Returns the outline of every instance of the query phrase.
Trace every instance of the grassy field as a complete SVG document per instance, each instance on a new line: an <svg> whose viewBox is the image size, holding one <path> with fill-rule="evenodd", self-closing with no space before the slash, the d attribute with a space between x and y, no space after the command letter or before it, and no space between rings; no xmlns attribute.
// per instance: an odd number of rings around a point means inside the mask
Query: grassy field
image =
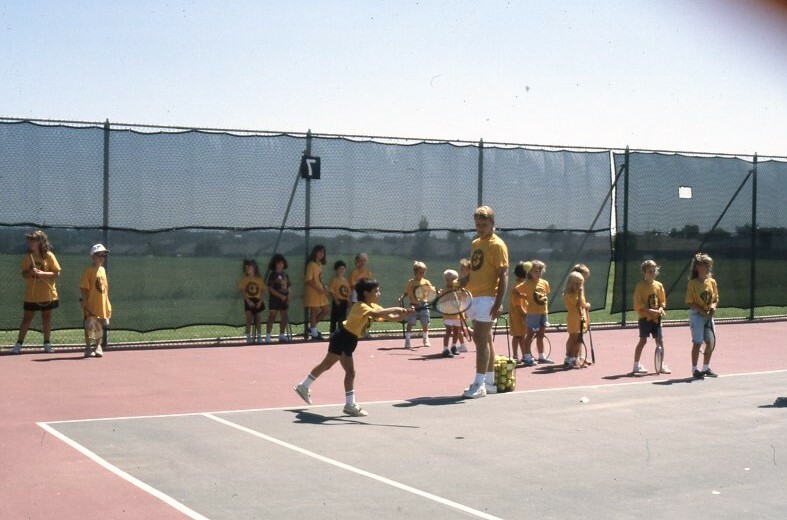
<svg viewBox="0 0 787 520"><path fill-rule="evenodd" d="M240 275L239 259L220 257L142 257L118 256L110 258L109 268L110 294L113 304L112 341L138 343L161 341L208 340L219 338L239 338L243 332L242 303L236 285ZM53 314L54 327L53 342L60 344L80 344L83 340L81 329L81 311L78 304L80 275L88 260L84 255L58 255L63 271L58 283L61 305ZM20 256L0 255L0 279L8 289L0 294L0 345L10 345L15 342L21 314L23 287L19 273ZM412 276L410 256L373 255L369 267L381 283L383 305L396 305L407 281ZM302 288L298 284L303 267L302 259L290 259L289 271L294 283L293 321L302 323ZM621 324L621 314L611 312L613 271L608 278L606 308L591 312L591 321L596 324ZM436 286L442 286L442 273L446 268L458 269L454 262L429 262L427 277ZM749 309L719 308L718 318L749 318ZM759 307L754 317L787 315L787 307ZM593 297L603 288L603 281L590 279L594 282L587 294L592 303L599 302ZM374 324L373 331L401 331L401 324ZM41 334L31 329L26 342L30 345L41 344ZM550 315L550 321L554 326L565 323L565 313L557 312ZM686 310L672 310L668 316L670 320L686 319ZM565 266L549 265L549 274L556 277L562 276ZM758 264L765 274L778 267L769 262ZM332 276L331 265L338 257L332 256L324 274L326 281ZM716 275L720 278L733 275L730 265L726 271L720 269ZM627 324L636 324L636 315L630 311L626 315ZM435 318L432 327L442 329L441 319ZM38 316L33 323L33 329L41 329ZM293 326L295 334L302 332L302 326ZM325 332L328 328L327 320L319 327ZM560 294L560 288L553 286L553 293ZM353 265L349 257L344 257L349 266Z"/></svg>

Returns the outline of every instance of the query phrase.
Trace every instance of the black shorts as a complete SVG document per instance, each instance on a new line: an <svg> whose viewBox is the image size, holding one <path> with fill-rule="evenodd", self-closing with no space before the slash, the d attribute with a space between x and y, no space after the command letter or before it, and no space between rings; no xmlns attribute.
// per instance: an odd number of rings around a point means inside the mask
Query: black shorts
<svg viewBox="0 0 787 520"><path fill-rule="evenodd" d="M639 338L646 338L651 335L653 338L657 338L658 334L658 330L659 326L657 322L650 321L646 318L640 318L638 322L639 330Z"/></svg>
<svg viewBox="0 0 787 520"><path fill-rule="evenodd" d="M271 295L269 298L269 307L271 311L284 311L288 310L289 306L288 301L283 300L275 296Z"/></svg>
<svg viewBox="0 0 787 520"><path fill-rule="evenodd" d="M28 301L23 302L23 309L26 311L45 311L52 310L59 307L59 300L55 300L46 303L26 302Z"/></svg>
<svg viewBox="0 0 787 520"><path fill-rule="evenodd" d="M331 337L330 336L328 351L333 354L350 356L351 357L357 346L358 338L347 330L341 325Z"/></svg>
<svg viewBox="0 0 787 520"><path fill-rule="evenodd" d="M261 300L257 298L248 298L253 303L251 307L244 298L244 310L250 312L254 315L258 314L266 309L264 303L257 309L256 305Z"/></svg>

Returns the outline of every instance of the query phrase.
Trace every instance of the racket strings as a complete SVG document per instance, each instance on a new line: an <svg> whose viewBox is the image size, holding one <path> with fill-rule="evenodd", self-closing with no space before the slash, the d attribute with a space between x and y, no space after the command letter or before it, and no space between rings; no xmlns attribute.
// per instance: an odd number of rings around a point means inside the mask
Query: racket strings
<svg viewBox="0 0 787 520"><path fill-rule="evenodd" d="M467 310L472 302L472 298L467 291L453 290L445 293L438 298L434 303L434 307L443 314L460 314Z"/></svg>

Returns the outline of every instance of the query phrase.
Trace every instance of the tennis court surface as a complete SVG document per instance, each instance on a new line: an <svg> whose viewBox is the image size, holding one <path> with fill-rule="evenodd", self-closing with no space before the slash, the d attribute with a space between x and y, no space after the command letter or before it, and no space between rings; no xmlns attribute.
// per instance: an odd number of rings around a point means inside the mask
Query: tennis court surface
<svg viewBox="0 0 787 520"><path fill-rule="evenodd" d="M356 354L358 396L370 416L354 419L341 414L341 370L329 371L312 386L314 406L305 406L291 389L324 354L325 344L108 352L103 360L82 359L75 353L0 357L6 383L0 416L4 498L0 505L0 518L211 518L556 518L782 518L787 512L784 490L787 483L787 409L776 399L787 395L787 353L780 342L785 322L719 326L719 342L713 367L722 377L695 382L689 376L687 327L665 330L670 375L628 377L636 330L594 331L598 365L573 372L544 367L518 369L518 391L474 400L457 398L472 376L473 352L455 359L440 358L438 346L405 351L398 340L362 342ZM564 335L555 334L551 344L557 351ZM496 338L496 349L505 350L505 338ZM643 360L653 355L650 343Z"/></svg>

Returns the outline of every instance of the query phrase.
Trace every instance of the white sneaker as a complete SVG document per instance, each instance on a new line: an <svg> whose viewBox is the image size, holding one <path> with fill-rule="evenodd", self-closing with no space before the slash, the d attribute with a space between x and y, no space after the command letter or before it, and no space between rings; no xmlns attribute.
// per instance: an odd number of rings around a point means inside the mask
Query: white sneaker
<svg viewBox="0 0 787 520"><path fill-rule="evenodd" d="M463 343L461 344L460 344L458 348L458 352L462 353L466 353L467 352L467 348L465 344Z"/></svg>
<svg viewBox="0 0 787 520"><path fill-rule="evenodd" d="M493 384L485 383L485 391L487 395L491 394L495 394L498 393L498 389L496 384Z"/></svg>
<svg viewBox="0 0 787 520"><path fill-rule="evenodd" d="M297 386L293 388L296 392L306 403L310 405L312 404L310 396L310 389L306 388L302 384L298 384Z"/></svg>
<svg viewBox="0 0 787 520"><path fill-rule="evenodd" d="M50 342L45 342L43 346L46 353L54 353L54 351L52 346Z"/></svg>
<svg viewBox="0 0 787 520"><path fill-rule="evenodd" d="M635 375L646 375L648 374L648 370L644 368L645 367L640 364L631 372Z"/></svg>
<svg viewBox="0 0 787 520"><path fill-rule="evenodd" d="M367 412L357 404L351 405L345 405L343 411L346 414L355 417L361 417L368 416L368 412Z"/></svg>
<svg viewBox="0 0 787 520"><path fill-rule="evenodd" d="M423 346L425 347L429 347L431 346L430 343L428 336L427 338L424 338L423 342Z"/></svg>
<svg viewBox="0 0 787 520"><path fill-rule="evenodd" d="M671 374L672 372L668 365L664 364L663 365L661 371L662 374Z"/></svg>
<svg viewBox="0 0 787 520"><path fill-rule="evenodd" d="M12 350L12 354L20 354L21 352L22 347L22 343L18 342L14 345L14 346Z"/></svg>
<svg viewBox="0 0 787 520"><path fill-rule="evenodd" d="M485 384L481 384L473 383L463 392L463 397L472 399L484 397L487 395Z"/></svg>

